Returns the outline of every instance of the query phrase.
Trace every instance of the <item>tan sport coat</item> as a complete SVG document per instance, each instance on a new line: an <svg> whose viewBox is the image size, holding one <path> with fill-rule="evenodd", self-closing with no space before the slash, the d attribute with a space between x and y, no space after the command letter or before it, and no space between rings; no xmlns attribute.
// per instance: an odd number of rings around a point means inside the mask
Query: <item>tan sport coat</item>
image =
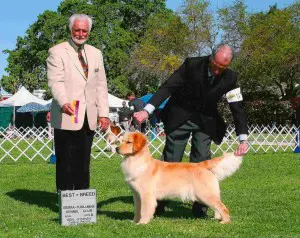
<svg viewBox="0 0 300 238"><path fill-rule="evenodd" d="M77 130L81 129L83 125L85 112L87 112L88 123L91 130L95 130L97 125L97 117L108 117L109 113L108 94L106 76L103 61L103 57L101 51L90 45L85 44L84 48L87 59L88 67L88 79L86 78L81 64L78 58L78 55L74 48L68 42L64 42L49 49L49 55L47 59L47 68L48 84L51 90L53 98L51 109L51 124L55 129L73 130ZM73 100L79 100L78 123L74 123L69 115L62 113L62 106L67 103L72 103Z"/></svg>

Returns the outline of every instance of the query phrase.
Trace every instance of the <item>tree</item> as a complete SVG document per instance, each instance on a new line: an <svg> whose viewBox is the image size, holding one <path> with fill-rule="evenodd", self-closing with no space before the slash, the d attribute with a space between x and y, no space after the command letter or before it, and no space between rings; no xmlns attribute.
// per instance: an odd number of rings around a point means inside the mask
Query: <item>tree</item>
<svg viewBox="0 0 300 238"><path fill-rule="evenodd" d="M127 0L63 0L56 12L50 11L46 11L38 17L37 21L28 28L24 37L18 37L15 50L5 50L8 55L8 66L6 69L9 75L2 77L2 84L5 90L15 92L21 84L31 90L38 88L36 87L47 89L48 97L51 97L47 86L46 71L46 61L48 49L58 43L69 39L69 32L67 24L67 20L72 13L85 13L93 17L94 25L94 29L90 34L88 43L98 48L103 51L105 68L107 73L108 83L110 92L121 96L128 86L125 70L129 57L134 45L139 42L139 37L143 35L144 25L149 16L165 10L165 0L135 0L131 1Z"/></svg>
<svg viewBox="0 0 300 238"><path fill-rule="evenodd" d="M190 31L189 37L192 43L190 50L190 56L199 56L203 54L206 54L208 49L212 49L217 37L216 25L214 23L213 13L209 11L208 6L209 8L209 2L204 0L185 0L179 12L179 14L183 21L188 27Z"/></svg>
<svg viewBox="0 0 300 238"><path fill-rule="evenodd" d="M136 45L136 48L131 55L130 66L128 70L130 77L133 90L142 94L147 93L147 91L156 91L161 84L174 70L178 68L188 54L192 43L189 39L189 35L190 33L188 27L181 21L180 17L170 11L167 13L158 14L150 18L146 25L147 30L141 40L140 44Z"/></svg>
<svg viewBox="0 0 300 238"><path fill-rule="evenodd" d="M245 101L250 123L268 124L277 119L282 123L287 120L291 120L292 109L289 100L299 95L299 87L298 87L300 75L300 63L299 58L300 46L299 3L295 3L289 7L280 10L275 6L271 6L270 10L266 13L262 12L250 15L249 21L245 27L244 34L244 39L240 47L240 51L237 53L232 65L234 69L240 73L239 80L243 88Z"/></svg>
<svg viewBox="0 0 300 238"><path fill-rule="evenodd" d="M299 8L300 3L296 3L282 10L274 8L266 14L264 13L253 14L250 19L249 25L246 34L245 39L242 44L240 52L235 63L234 67L238 69L241 74L242 80L247 81L248 85L257 85L263 88L263 90L272 90L282 101L298 95L300 89L296 87L300 82L300 31Z"/></svg>
<svg viewBox="0 0 300 238"><path fill-rule="evenodd" d="M249 18L249 14L246 10L247 8L243 0L235 0L233 5L222 8L217 11L218 15L218 24L222 32L222 41L227 43L233 48L234 52L238 52L242 43L243 43L245 36L245 32Z"/></svg>
<svg viewBox="0 0 300 238"><path fill-rule="evenodd" d="M46 65L47 51L53 44L57 42L57 39L64 39L66 34L64 26L66 21L64 17L52 11L46 11L41 15L39 15L37 21L29 27L24 37L18 37L16 47L14 50L6 50L5 53L9 54L8 59L8 66L6 69L10 76L2 76L2 84L4 89L10 92L15 93L22 84L30 90L40 88L47 88L46 77Z"/></svg>

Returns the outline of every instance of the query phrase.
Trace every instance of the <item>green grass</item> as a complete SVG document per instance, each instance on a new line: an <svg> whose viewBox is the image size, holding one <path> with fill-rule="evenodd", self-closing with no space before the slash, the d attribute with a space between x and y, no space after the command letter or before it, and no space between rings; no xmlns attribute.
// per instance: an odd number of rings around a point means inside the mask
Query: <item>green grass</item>
<svg viewBox="0 0 300 238"><path fill-rule="evenodd" d="M202 220L193 218L190 203L183 203L177 200L171 202L166 213L160 217L155 217L149 225L136 225L131 222L133 215L133 205L132 194L124 180L120 168L121 157L115 155L112 159L92 160L91 167L91 187L97 189L98 214L96 224L89 224L72 227L63 227L59 224L58 215L57 197L55 191L55 166L38 158L31 162L25 159L15 162L11 160L6 160L0 164L0 237L116 237L244 237L300 237L300 154L282 153L275 154L250 154L245 157L243 164L239 171L231 177L221 182L221 186L223 202L227 205L231 213L232 223L228 225L222 225L210 219ZM212 217L212 211L208 214Z"/></svg>

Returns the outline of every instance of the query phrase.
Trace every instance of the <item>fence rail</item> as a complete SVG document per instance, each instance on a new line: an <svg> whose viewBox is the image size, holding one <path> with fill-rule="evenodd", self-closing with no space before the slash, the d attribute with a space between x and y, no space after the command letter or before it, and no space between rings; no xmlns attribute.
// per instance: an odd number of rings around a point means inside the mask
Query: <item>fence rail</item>
<svg viewBox="0 0 300 238"><path fill-rule="evenodd" d="M52 143L53 139L53 128L28 128L0 128L0 162L9 159L16 161L20 159L27 159L31 161L38 158L47 161L54 152ZM255 153L264 152L293 152L298 145L299 148L299 129L295 126L263 126L253 125L249 127L249 142L250 146L249 150ZM97 129L95 132L92 149L92 158L110 158L116 153L111 151L111 146L106 140L107 133L102 133ZM149 146L152 154L156 156L161 156L165 141L164 131L158 124L154 129L147 130L145 134L147 135L149 142ZM221 145L212 144L211 150L212 154L234 151L238 143L238 139L235 134L234 126L229 126L224 139ZM187 147L185 151L185 155L188 156L190 151L191 141L189 140Z"/></svg>

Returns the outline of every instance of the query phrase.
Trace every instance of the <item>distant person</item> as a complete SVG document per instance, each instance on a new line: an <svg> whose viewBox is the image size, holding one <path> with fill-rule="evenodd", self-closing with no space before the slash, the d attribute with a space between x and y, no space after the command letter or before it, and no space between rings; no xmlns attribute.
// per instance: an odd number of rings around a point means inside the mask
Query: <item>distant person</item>
<svg viewBox="0 0 300 238"><path fill-rule="evenodd" d="M130 123L131 125L133 112L127 105L125 100L124 102L123 100L122 104L122 108L120 108L118 112L119 118L119 122L122 128L123 129L128 132L130 128Z"/></svg>
<svg viewBox="0 0 300 238"><path fill-rule="evenodd" d="M128 92L126 96L126 97L129 101L129 103L128 103L131 110L135 111L133 112L137 112L142 111L146 104L141 100L142 99L136 98L135 93L131 92ZM141 132L145 132L146 124L145 122L138 122L134 117L133 119L133 124L135 128L136 129Z"/></svg>

